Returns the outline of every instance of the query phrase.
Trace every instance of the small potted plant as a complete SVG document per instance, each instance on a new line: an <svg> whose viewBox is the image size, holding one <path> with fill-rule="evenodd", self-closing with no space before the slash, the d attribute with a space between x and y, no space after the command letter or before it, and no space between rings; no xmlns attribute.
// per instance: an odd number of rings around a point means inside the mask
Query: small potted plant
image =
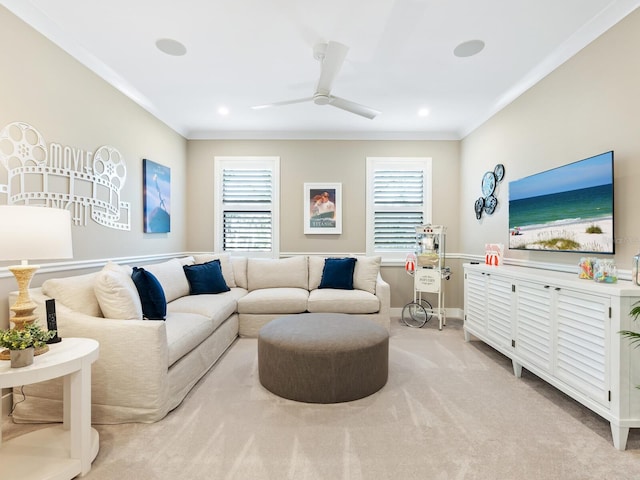
<svg viewBox="0 0 640 480"><path fill-rule="evenodd" d="M45 345L47 341L56 335L56 331L43 330L39 325L35 323L24 325L24 328L4 330L0 331L0 346L10 350L11 366L13 368L21 367L31 365L33 361L34 350Z"/></svg>

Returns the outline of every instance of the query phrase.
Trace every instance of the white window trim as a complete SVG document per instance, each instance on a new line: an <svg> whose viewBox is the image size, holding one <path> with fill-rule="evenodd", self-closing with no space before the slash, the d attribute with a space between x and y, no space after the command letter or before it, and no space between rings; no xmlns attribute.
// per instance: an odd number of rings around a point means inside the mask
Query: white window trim
<svg viewBox="0 0 640 480"><path fill-rule="evenodd" d="M366 251L367 255L381 256L383 262L387 264L404 263L406 256L409 252L381 252L375 251L374 232L374 222L373 185L374 172L381 169L400 170L409 170L422 169L424 177L423 204L423 213L424 223L432 223L432 158L428 157L366 157Z"/></svg>
<svg viewBox="0 0 640 480"><path fill-rule="evenodd" d="M271 209L272 215L272 252L232 252L232 255L258 257L279 258L280 248L279 235L280 229L279 225L280 209L280 158L273 156L215 156L214 162L214 251L223 253L223 207L222 192L223 172L224 168L243 169L263 169L268 168L272 170L273 185Z"/></svg>

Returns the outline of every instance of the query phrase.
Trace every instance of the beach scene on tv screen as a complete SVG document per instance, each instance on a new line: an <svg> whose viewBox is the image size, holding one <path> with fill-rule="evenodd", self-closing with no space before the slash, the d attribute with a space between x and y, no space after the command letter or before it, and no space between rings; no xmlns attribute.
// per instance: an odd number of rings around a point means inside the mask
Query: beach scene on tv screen
<svg viewBox="0 0 640 480"><path fill-rule="evenodd" d="M613 216L613 184L612 151L603 154L517 180L509 183L509 248L516 249L610 253L614 253Z"/></svg>

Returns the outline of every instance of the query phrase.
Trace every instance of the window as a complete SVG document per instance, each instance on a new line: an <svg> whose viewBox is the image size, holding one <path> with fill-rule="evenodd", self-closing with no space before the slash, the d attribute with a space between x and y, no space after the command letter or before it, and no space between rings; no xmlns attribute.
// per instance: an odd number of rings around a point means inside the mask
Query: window
<svg viewBox="0 0 640 480"><path fill-rule="evenodd" d="M239 254L250 254L254 256L279 257L279 157L215 157L215 246L215 251L223 251Z"/></svg>
<svg viewBox="0 0 640 480"><path fill-rule="evenodd" d="M431 158L405 158L369 157L367 161L367 255L380 255L386 262L404 261L407 254L415 250L416 233L415 227L431 222Z"/></svg>

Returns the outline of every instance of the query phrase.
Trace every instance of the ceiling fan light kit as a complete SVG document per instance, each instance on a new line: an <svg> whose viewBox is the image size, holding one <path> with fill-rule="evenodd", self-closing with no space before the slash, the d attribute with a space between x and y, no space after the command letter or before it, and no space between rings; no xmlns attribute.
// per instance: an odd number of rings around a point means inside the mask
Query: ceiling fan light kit
<svg viewBox="0 0 640 480"><path fill-rule="evenodd" d="M329 105L369 119L373 119L382 112L371 108L330 94L333 83L345 60L349 47L338 42L329 41L328 43L320 43L315 45L313 49L313 57L320 62L321 67L320 76L313 96L297 99L284 101L268 104L252 106L253 109L262 109L277 106L282 106L312 101L315 105Z"/></svg>

